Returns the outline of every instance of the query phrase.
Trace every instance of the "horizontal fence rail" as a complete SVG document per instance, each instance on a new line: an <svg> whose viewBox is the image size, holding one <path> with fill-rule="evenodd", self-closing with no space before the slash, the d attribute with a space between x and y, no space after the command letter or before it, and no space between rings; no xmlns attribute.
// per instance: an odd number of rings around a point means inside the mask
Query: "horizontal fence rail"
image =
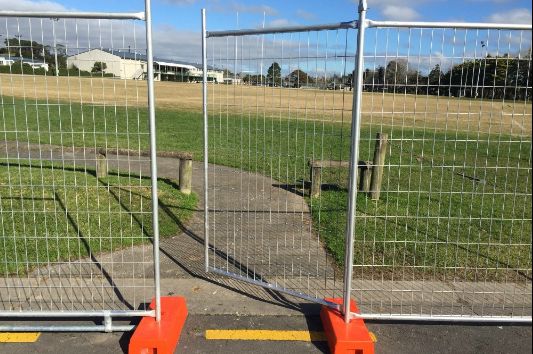
<svg viewBox="0 0 533 354"><path fill-rule="evenodd" d="M129 13L117 13L95 12L39 12L17 11L0 11L0 18L4 17L5 18L9 17L16 18L32 18L55 19L64 19L68 18L73 19L96 19L119 20L145 20L145 12Z"/></svg>
<svg viewBox="0 0 533 354"><path fill-rule="evenodd" d="M353 21L348 22L343 22L331 24L308 26L291 26L270 28L254 29L248 29L224 31L212 31L206 32L207 38L248 36L259 35L266 35L288 33L294 33L312 31L326 31L342 29L355 29L357 26L357 22Z"/></svg>
<svg viewBox="0 0 533 354"><path fill-rule="evenodd" d="M521 24L510 24L488 23L477 23L455 22L413 22L391 21L382 21L366 20L366 27L373 28L415 28L438 29L468 29L481 30L485 29L506 30L531 30L533 25Z"/></svg>

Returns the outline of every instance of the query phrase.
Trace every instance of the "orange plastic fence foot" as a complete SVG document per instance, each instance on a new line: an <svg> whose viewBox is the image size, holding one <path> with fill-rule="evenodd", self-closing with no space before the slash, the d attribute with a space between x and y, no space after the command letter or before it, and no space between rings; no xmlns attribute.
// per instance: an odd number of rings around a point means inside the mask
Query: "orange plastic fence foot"
<svg viewBox="0 0 533 354"><path fill-rule="evenodd" d="M345 322L341 312L323 305L320 315L328 341L331 353L334 354L374 354L374 342L371 335L362 319L354 319L347 324ZM352 312L358 312L358 309L354 301L351 301L351 308ZM342 304L343 299L326 299L326 301Z"/></svg>
<svg viewBox="0 0 533 354"><path fill-rule="evenodd" d="M187 311L185 298L179 297L161 297L161 322L156 322L154 317L144 317L139 324L130 340L129 349L129 354L173 354L177 345L187 317ZM155 299L150 305L151 310L155 308Z"/></svg>

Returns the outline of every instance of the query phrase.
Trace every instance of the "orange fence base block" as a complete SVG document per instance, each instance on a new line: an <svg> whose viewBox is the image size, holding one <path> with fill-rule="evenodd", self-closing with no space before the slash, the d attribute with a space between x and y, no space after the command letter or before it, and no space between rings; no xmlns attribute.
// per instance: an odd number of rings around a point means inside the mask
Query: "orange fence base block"
<svg viewBox="0 0 533 354"><path fill-rule="evenodd" d="M129 344L129 354L170 354L174 353L187 317L187 311L185 298L179 297L161 297L161 320L158 324L153 317L144 317L135 330ZM155 300L150 305L151 310L155 308Z"/></svg>
<svg viewBox="0 0 533 354"><path fill-rule="evenodd" d="M331 354L374 354L374 341L363 320L361 319L354 319L348 324L345 323L341 312L323 305L320 315L330 348ZM326 299L326 301L342 304L343 299ZM351 305L352 312L358 312L356 304L352 300Z"/></svg>

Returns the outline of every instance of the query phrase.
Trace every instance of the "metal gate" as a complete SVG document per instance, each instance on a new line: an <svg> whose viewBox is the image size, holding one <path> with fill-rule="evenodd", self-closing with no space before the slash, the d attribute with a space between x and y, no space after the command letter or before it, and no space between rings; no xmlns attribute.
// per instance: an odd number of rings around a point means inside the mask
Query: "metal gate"
<svg viewBox="0 0 533 354"><path fill-rule="evenodd" d="M2 68L0 75L1 125L0 132L0 318L32 319L32 325L1 324L0 331L100 331L131 330L133 326L113 325L113 318L148 316L160 318L158 205L156 160L150 4L148 0L145 11L139 13L17 12L0 12L0 28ZM76 319L76 325L51 325L53 319ZM84 320L103 319L102 325L78 324ZM151 150L148 159L142 150ZM154 307L147 305L155 297Z"/></svg>
<svg viewBox="0 0 533 354"><path fill-rule="evenodd" d="M206 270L331 306L336 306L325 298L342 297L345 318L469 321L531 322L531 25L460 23L390 22L366 20L366 1L360 1L358 21L330 25L207 32L204 12L203 22ZM225 77L208 77L208 68L222 71ZM356 299L361 313L352 313L349 299Z"/></svg>

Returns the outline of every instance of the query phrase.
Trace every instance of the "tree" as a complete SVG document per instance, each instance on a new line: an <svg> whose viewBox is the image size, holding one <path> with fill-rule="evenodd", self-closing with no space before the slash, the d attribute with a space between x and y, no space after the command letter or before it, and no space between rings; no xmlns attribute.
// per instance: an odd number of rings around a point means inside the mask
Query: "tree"
<svg viewBox="0 0 533 354"><path fill-rule="evenodd" d="M223 74L224 76L222 77L227 78L234 78L235 76L235 74L230 70L226 68L226 69L223 70Z"/></svg>
<svg viewBox="0 0 533 354"><path fill-rule="evenodd" d="M95 62L93 67L91 71L93 73L104 73L107 68L107 64L104 62Z"/></svg>
<svg viewBox="0 0 533 354"><path fill-rule="evenodd" d="M441 81L441 77L443 76L443 73L441 69L440 64L436 64L435 66L430 72L428 76L428 93L432 95L438 95L439 93L439 85Z"/></svg>
<svg viewBox="0 0 533 354"><path fill-rule="evenodd" d="M314 83L314 80L305 72L299 69L292 71L286 79L288 82L288 86L298 88L309 83Z"/></svg>
<svg viewBox="0 0 533 354"><path fill-rule="evenodd" d="M402 86L406 85L407 75L407 71L408 65L406 59L400 59L398 60L392 60L387 64L385 77L386 83L393 90L398 86Z"/></svg>
<svg viewBox="0 0 533 354"><path fill-rule="evenodd" d="M261 85L265 82L265 78L264 75L252 75L248 74L243 77L243 82L248 85L252 85L254 86Z"/></svg>
<svg viewBox="0 0 533 354"><path fill-rule="evenodd" d="M276 62L274 62L270 67L268 70L267 77L267 81L268 85L273 86L281 86L281 80L282 82L281 73L281 69L280 65Z"/></svg>

